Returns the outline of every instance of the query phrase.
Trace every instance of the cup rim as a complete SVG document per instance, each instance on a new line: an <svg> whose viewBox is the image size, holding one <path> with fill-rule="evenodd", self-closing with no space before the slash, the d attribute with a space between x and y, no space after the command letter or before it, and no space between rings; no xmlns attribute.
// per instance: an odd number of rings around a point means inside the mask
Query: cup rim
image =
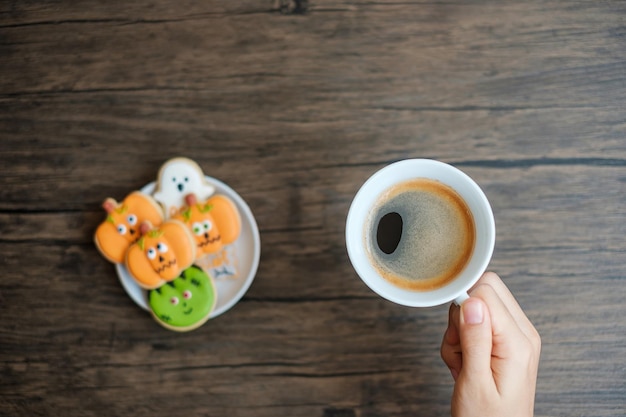
<svg viewBox="0 0 626 417"><path fill-rule="evenodd" d="M401 305L416 307L429 307L443 304L464 297L466 293L484 273L491 259L495 245L495 221L491 207L485 194L475 181L464 172L450 164L438 160L418 158L402 160L385 166L370 176L358 190L350 206L346 221L345 239L349 259L360 278L368 287L383 298ZM427 178L439 181L452 188L463 198L470 208L477 228L480 221L481 228L476 234L476 240L472 254L467 264L454 280L440 288L430 291L418 291L403 289L392 284L380 275L369 261L365 240L365 226L368 213L382 192L401 182L417 178Z"/></svg>

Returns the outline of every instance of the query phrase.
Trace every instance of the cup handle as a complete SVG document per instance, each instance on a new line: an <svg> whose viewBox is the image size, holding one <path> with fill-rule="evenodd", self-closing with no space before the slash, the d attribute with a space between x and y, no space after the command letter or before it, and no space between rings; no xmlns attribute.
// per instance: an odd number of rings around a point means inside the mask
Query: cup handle
<svg viewBox="0 0 626 417"><path fill-rule="evenodd" d="M454 303L459 306L465 301L470 298L468 294L465 292L464 292L456 298L454 299Z"/></svg>

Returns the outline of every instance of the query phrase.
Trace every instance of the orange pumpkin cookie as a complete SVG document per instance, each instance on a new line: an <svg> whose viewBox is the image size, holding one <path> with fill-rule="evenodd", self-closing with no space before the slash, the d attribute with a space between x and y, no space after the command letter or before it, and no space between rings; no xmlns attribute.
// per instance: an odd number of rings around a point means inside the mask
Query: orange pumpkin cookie
<svg viewBox="0 0 626 417"><path fill-rule="evenodd" d="M235 241L239 235L241 230L241 220L237 208L233 202L226 197L220 195L212 197L202 203L198 203L195 194L188 194L185 199L188 206L180 211L174 218L179 220L186 225L194 236L196 242L197 252L196 257L199 258L205 255L218 252L222 247Z"/></svg>
<svg viewBox="0 0 626 417"><path fill-rule="evenodd" d="M161 285L178 277L182 271L189 267L195 259L196 252L195 241L187 227L178 220L171 219L164 222L158 227L154 228L148 223L144 223L141 228L142 234L141 238L128 249L126 256L126 267L139 286L146 289L152 289L160 287Z"/></svg>
<svg viewBox="0 0 626 417"><path fill-rule="evenodd" d="M236 241L241 232L241 218L238 210L234 202L229 198L223 195L215 195L207 200L207 203L213 207L211 213L220 232L221 240L224 245L230 244Z"/></svg>
<svg viewBox="0 0 626 417"><path fill-rule="evenodd" d="M164 219L164 214L160 206L153 198L140 192L136 191L130 194L119 204L112 198L106 199L102 205L107 213L106 220L99 225L94 236L94 241L98 249L105 258L111 262L116 263L124 262L126 252L130 245L140 239L139 226L142 222L147 221L155 225L160 225Z"/></svg>

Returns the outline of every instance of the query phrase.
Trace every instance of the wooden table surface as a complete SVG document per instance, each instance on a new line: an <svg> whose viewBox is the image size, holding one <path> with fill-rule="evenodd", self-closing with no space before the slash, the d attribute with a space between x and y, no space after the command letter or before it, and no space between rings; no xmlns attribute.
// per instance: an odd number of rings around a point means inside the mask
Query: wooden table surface
<svg viewBox="0 0 626 417"><path fill-rule="evenodd" d="M0 3L0 314L0 416L317 416L321 417L448 416L453 381L438 352L447 319L447 306L422 309L400 307L378 297L363 284L350 265L344 243L345 220L351 200L367 177L397 159L422 157L442 160L463 169L481 185L492 204L497 224L496 247L490 268L501 275L542 335L543 345L536 401L536 416L624 416L626 412L626 241L626 3L622 1L276 1L3 1ZM236 306L193 332L181 334L163 329L124 293L113 266L100 256L91 237L104 216L101 204L106 197L119 198L155 179L161 163L174 156L193 157L207 174L226 182L247 201L258 223L263 249L254 283Z"/></svg>

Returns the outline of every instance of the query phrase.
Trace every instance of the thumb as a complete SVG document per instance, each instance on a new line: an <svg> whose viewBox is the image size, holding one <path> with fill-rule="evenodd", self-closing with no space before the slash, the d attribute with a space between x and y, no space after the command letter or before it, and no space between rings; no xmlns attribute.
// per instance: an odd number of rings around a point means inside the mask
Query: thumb
<svg viewBox="0 0 626 417"><path fill-rule="evenodd" d="M492 339L492 331L489 311L486 304L479 298L475 297L471 297L462 304L461 309L459 330L460 342L462 354L462 367L460 376L466 375L471 380L477 379L477 382L484 383L486 377L493 380L491 369Z"/></svg>

